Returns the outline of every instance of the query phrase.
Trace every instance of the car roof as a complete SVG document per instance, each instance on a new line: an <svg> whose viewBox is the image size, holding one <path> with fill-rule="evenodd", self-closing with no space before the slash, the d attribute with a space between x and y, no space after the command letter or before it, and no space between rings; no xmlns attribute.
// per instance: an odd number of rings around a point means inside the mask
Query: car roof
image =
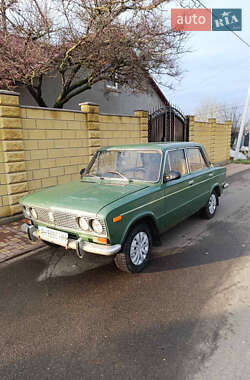
<svg viewBox="0 0 250 380"><path fill-rule="evenodd" d="M159 150L163 151L181 148L190 147L198 147L196 146L202 147L202 145L198 143L192 142L150 142L152 143L142 144L134 144L122 145L106 146L99 149L100 150L108 150L113 149L111 150L129 149L134 150L132 149L141 150Z"/></svg>

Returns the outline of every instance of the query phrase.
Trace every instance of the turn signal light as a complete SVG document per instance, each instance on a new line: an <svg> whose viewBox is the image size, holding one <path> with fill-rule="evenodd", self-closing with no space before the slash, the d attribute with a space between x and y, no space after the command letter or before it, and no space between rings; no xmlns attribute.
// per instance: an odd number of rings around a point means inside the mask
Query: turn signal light
<svg viewBox="0 0 250 380"><path fill-rule="evenodd" d="M120 216L114 217L113 219L113 223L115 223L121 220L122 218L121 214Z"/></svg>
<svg viewBox="0 0 250 380"><path fill-rule="evenodd" d="M99 238L93 238L93 242L104 244L108 244L108 239L107 238L103 238L97 237Z"/></svg>

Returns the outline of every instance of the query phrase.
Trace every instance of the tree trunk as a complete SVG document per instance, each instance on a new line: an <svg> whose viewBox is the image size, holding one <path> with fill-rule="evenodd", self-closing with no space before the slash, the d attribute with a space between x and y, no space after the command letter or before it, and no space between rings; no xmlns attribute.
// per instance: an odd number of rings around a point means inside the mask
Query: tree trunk
<svg viewBox="0 0 250 380"><path fill-rule="evenodd" d="M27 88L29 92L35 100L40 107L48 107L41 95L39 95L37 91L30 85L28 86L27 87Z"/></svg>

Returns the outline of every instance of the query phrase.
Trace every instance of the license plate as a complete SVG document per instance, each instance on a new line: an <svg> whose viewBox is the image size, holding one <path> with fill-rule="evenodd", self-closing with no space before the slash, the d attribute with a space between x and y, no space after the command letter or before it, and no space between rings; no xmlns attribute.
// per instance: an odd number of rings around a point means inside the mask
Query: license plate
<svg viewBox="0 0 250 380"><path fill-rule="evenodd" d="M38 235L39 235L41 239L63 246L66 246L68 242L68 233L51 229L46 227L40 226L38 226Z"/></svg>

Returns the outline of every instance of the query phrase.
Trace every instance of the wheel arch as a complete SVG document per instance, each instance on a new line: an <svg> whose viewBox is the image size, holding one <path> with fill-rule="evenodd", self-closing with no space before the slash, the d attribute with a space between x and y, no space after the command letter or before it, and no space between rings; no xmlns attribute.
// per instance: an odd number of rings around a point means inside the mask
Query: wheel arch
<svg viewBox="0 0 250 380"><path fill-rule="evenodd" d="M217 183L218 184L214 184L211 190L211 195L213 191L214 192L215 192L217 196L217 205L219 205L219 198L221 195L221 188L219 184Z"/></svg>
<svg viewBox="0 0 250 380"><path fill-rule="evenodd" d="M125 232L122 237L122 246L126 240L127 237L131 230L138 224L146 224L150 230L150 231L152 235L153 244L156 245L160 245L160 235L159 230L157 226L156 221L153 214L147 213L135 217L129 224Z"/></svg>

